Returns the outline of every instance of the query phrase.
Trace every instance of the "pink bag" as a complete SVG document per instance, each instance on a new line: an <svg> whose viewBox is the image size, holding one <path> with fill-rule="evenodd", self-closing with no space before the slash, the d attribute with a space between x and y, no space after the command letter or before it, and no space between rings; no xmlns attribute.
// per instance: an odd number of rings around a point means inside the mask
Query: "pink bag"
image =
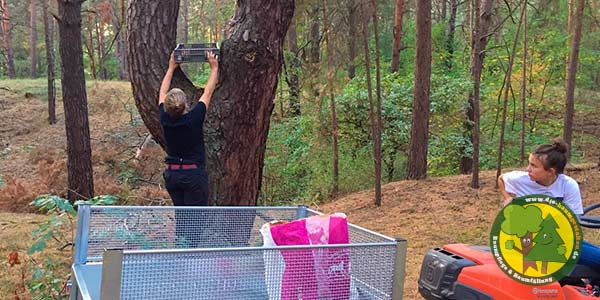
<svg viewBox="0 0 600 300"><path fill-rule="evenodd" d="M281 297L271 297L271 299L291 300L334 299L350 299L350 259L348 250L344 248L325 248L312 250L302 249L281 251L285 265L281 281ZM347 219L344 214L337 213L332 215L324 215L295 220L291 222L270 226L270 232L272 240L277 246L292 245L313 245L336 244L347 244L349 240Z"/></svg>

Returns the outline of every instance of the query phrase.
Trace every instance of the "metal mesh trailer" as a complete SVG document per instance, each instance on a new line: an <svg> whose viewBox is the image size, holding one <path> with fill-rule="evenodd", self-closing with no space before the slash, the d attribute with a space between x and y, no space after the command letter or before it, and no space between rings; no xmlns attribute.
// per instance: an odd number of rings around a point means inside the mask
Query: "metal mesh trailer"
<svg viewBox="0 0 600 300"><path fill-rule="evenodd" d="M86 299L114 300L159 299L282 299L277 295L281 289L281 277L270 275L283 273L285 263L274 263L282 255L296 264L314 264L310 259L314 253L343 253L349 257L350 284L333 288L323 291L320 282L313 289L320 289L318 299L402 299L407 245L405 239L393 239L349 223L350 244L264 247L259 230L263 224L275 220L288 221L321 214L304 206L292 207L191 207L97 206L81 205L78 214L78 226L72 274L71 300ZM293 280L303 280L304 273L299 272ZM301 294L296 299L309 299Z"/></svg>

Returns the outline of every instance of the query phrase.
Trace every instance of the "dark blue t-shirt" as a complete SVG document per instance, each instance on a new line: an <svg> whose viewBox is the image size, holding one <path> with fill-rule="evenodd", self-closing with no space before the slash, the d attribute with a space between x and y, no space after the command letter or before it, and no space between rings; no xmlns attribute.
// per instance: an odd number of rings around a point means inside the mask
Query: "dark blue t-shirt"
<svg viewBox="0 0 600 300"><path fill-rule="evenodd" d="M167 153L170 158L181 159L195 163L199 165L205 165L205 153L203 133L203 124L206 113L206 107L204 103L200 101L192 110L176 119L171 117L165 112L163 103L159 105L160 118L160 122L163 128L167 149ZM166 161L170 163L175 161Z"/></svg>

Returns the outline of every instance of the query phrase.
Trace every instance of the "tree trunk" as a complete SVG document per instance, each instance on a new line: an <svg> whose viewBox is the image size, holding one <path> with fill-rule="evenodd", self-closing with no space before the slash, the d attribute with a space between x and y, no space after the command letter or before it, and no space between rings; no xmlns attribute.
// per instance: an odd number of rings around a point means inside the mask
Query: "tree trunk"
<svg viewBox="0 0 600 300"><path fill-rule="evenodd" d="M47 74L47 87L48 109L48 120L49 124L54 124L57 122L56 117L55 107L56 93L55 84L54 61L54 50L53 33L54 31L53 26L54 20L48 16L48 0L43 0L42 3L43 15L44 31L46 50Z"/></svg>
<svg viewBox="0 0 600 300"><path fill-rule="evenodd" d="M1 19L4 47L8 72L9 79L16 79L16 74L14 62L14 57L12 45L12 36L10 20L10 15L8 6L5 0L0 0L0 4L2 9L2 21Z"/></svg>
<svg viewBox="0 0 600 300"><path fill-rule="evenodd" d="M222 42L218 84L212 99L204 128L210 184L211 201L221 205L255 205L260 190L266 142L278 79L283 61L283 47L284 39L294 11L294 0L239 0L232 20L228 38ZM130 73L136 103L145 124L155 139L164 146L164 139L159 121L157 100L160 83L166 70L170 53L175 45L176 23L179 0L137 0L130 3L128 14ZM174 76L171 87L183 88L190 99L199 99L198 91L178 68Z"/></svg>
<svg viewBox="0 0 600 300"><path fill-rule="evenodd" d="M68 170L68 199L72 202L78 199L86 199L94 196L94 190L91 157L90 135L88 117L87 100L83 62L83 55L81 35L81 5L83 1L59 0L59 12L60 20L59 24L62 85L62 90L67 138Z"/></svg>
<svg viewBox="0 0 600 300"><path fill-rule="evenodd" d="M428 129L429 122L431 59L431 0L422 0L417 2L416 9L416 38L414 99L412 109L412 118L411 135L408 166L408 179L424 179L427 175Z"/></svg>
<svg viewBox="0 0 600 300"><path fill-rule="evenodd" d="M471 67L470 71L473 82L473 91L469 94L468 105L470 113L467 111L467 120L472 121L471 125L465 123L465 128L471 128L472 158L468 159L463 157L461 160L461 167L465 167L460 172L472 172L471 188L479 188L479 152L480 130L480 90L481 74L485 55L485 51L489 37L488 31L490 30L492 23L494 0L484 0L483 3L477 1L476 10L475 14L479 17L475 19L475 31L472 35L478 38L472 39ZM468 118L472 115L472 120Z"/></svg>
<svg viewBox="0 0 600 300"><path fill-rule="evenodd" d="M573 26L574 30L569 58L569 62L567 68L568 70L566 84L565 112L564 123L564 141L569 146L568 157L570 158L571 153L574 107L574 95L576 83L576 76L577 72L579 51L582 34L583 12L585 4L585 0L579 0L575 17Z"/></svg>
<svg viewBox="0 0 600 300"><path fill-rule="evenodd" d="M521 90L521 129L520 152L520 162L522 166L526 160L525 145L526 119L527 113L526 109L527 87L527 28L527 8L525 8L524 12L523 21L523 63L522 67Z"/></svg>
<svg viewBox="0 0 600 300"><path fill-rule="evenodd" d="M105 43L103 25L102 18L98 17L96 19L95 26L96 36L97 42L98 64L99 77L103 80L107 79L108 75L106 67L104 53L106 48Z"/></svg>
<svg viewBox="0 0 600 300"><path fill-rule="evenodd" d="M89 21L86 25L86 30L88 34L88 36L85 40L85 45L88 55L90 67L90 79L95 80L97 71L96 67L96 63L94 46L93 29L93 24L90 22L94 22L93 19L88 18L88 22ZM61 1L63 0L58 0Z"/></svg>
<svg viewBox="0 0 600 300"><path fill-rule="evenodd" d="M348 30L347 44L348 48L348 78L352 80L355 76L355 62L357 54L356 41L357 32L356 31L356 26L359 22L357 8L356 0L347 0L348 22L349 25Z"/></svg>
<svg viewBox="0 0 600 300"><path fill-rule="evenodd" d="M177 32L177 42L187 44L188 42L188 38L189 16L189 0L181 0L181 3L179 12Z"/></svg>
<svg viewBox="0 0 600 300"><path fill-rule="evenodd" d="M375 43L376 80L376 94L377 98L376 109L376 128L374 140L374 152L375 174L375 206L381 206L382 195L381 194L381 169L382 153L381 149L382 115L381 77L380 53L379 44L378 17L377 0L371 0L372 6L372 12Z"/></svg>
<svg viewBox="0 0 600 300"><path fill-rule="evenodd" d="M502 159L504 142L504 138L506 123L506 119L508 98L508 94L511 88L511 81L512 69L516 52L516 46L518 42L521 28L523 21L524 16L524 12L527 7L527 0L525 0L520 4L522 5L520 18L515 35L505 77L506 79L506 87L504 91L504 97L502 115L502 124L500 130L500 134L498 152L498 156L496 174L496 179L500 176L502 169ZM496 182L496 188L497 186L497 180Z"/></svg>
<svg viewBox="0 0 600 300"><path fill-rule="evenodd" d="M363 7L363 11L364 15L362 17L363 43L365 56L365 60L367 87L369 106L369 116L371 133L371 137L373 141L374 148L373 149L373 158L375 163L378 154L375 146L376 142L377 132L377 123L375 113L375 106L373 98L373 91L371 75L370 53L369 46L369 14L368 10L372 8L368 7ZM377 176L376 175L375 186L375 204L380 203L381 191L380 182L377 181ZM366 2L365 5L369 5Z"/></svg>
<svg viewBox="0 0 600 300"><path fill-rule="evenodd" d="M400 46L403 32L402 31L402 27L404 10L404 6L405 0L396 0L395 17L394 22L393 33L394 39L393 37L393 42L392 59L390 71L393 73L398 71L399 65Z"/></svg>
<svg viewBox="0 0 600 300"><path fill-rule="evenodd" d="M453 65L453 57L455 45L454 38L455 29L456 25L456 19L457 7L458 5L457 0L450 0L450 16L448 20L448 23L446 31L447 40L446 45L448 55L446 59L446 65L449 71L451 70Z"/></svg>
<svg viewBox="0 0 600 300"><path fill-rule="evenodd" d="M331 198L335 199L337 197L339 189L339 159L338 140L339 136L338 131L338 125L334 91L334 79L336 71L336 67L333 59L335 55L333 42L330 37L331 33L331 21L328 15L327 4L327 0L323 1L323 22L324 26L325 42L327 46L327 60L328 70L327 74L329 95L330 99L331 127L333 160L332 158L332 170L333 178L331 194Z"/></svg>
<svg viewBox="0 0 600 300"><path fill-rule="evenodd" d="M119 63L119 80L128 80L129 77L127 64L126 35L127 34L126 27L126 0L119 0L117 5L113 5L114 8L112 12L112 23L116 36L117 34L116 41L115 54L117 59Z"/></svg>
<svg viewBox="0 0 600 300"><path fill-rule="evenodd" d="M287 113L290 116L298 116L301 114L300 97L300 83L298 74L300 73L301 61L299 56L298 38L294 19L292 20L287 34L288 50L291 55L291 59L287 67L286 80L290 91Z"/></svg>
<svg viewBox="0 0 600 300"><path fill-rule="evenodd" d="M30 78L36 78L37 74L37 25L36 2L38 0L30 0L29 10L30 12L30 50L29 54L30 60Z"/></svg>

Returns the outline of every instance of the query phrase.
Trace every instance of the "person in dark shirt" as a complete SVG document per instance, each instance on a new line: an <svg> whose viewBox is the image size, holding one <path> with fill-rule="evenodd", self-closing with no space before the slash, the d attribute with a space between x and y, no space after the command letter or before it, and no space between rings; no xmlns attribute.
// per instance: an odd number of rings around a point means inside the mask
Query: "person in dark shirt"
<svg viewBox="0 0 600 300"><path fill-rule="evenodd" d="M163 175L166 187L174 206L208 206L208 175L206 169L206 163L203 132L203 124L209 104L217 82L218 70L218 56L208 51L207 56L210 69L210 74L202 95L196 105L190 108L185 94L181 89L176 88L170 89L171 81L174 71L178 66L172 53L171 55L168 69L162 81L158 98L160 117L160 122L164 132L167 156L165 160L166 165Z"/></svg>

